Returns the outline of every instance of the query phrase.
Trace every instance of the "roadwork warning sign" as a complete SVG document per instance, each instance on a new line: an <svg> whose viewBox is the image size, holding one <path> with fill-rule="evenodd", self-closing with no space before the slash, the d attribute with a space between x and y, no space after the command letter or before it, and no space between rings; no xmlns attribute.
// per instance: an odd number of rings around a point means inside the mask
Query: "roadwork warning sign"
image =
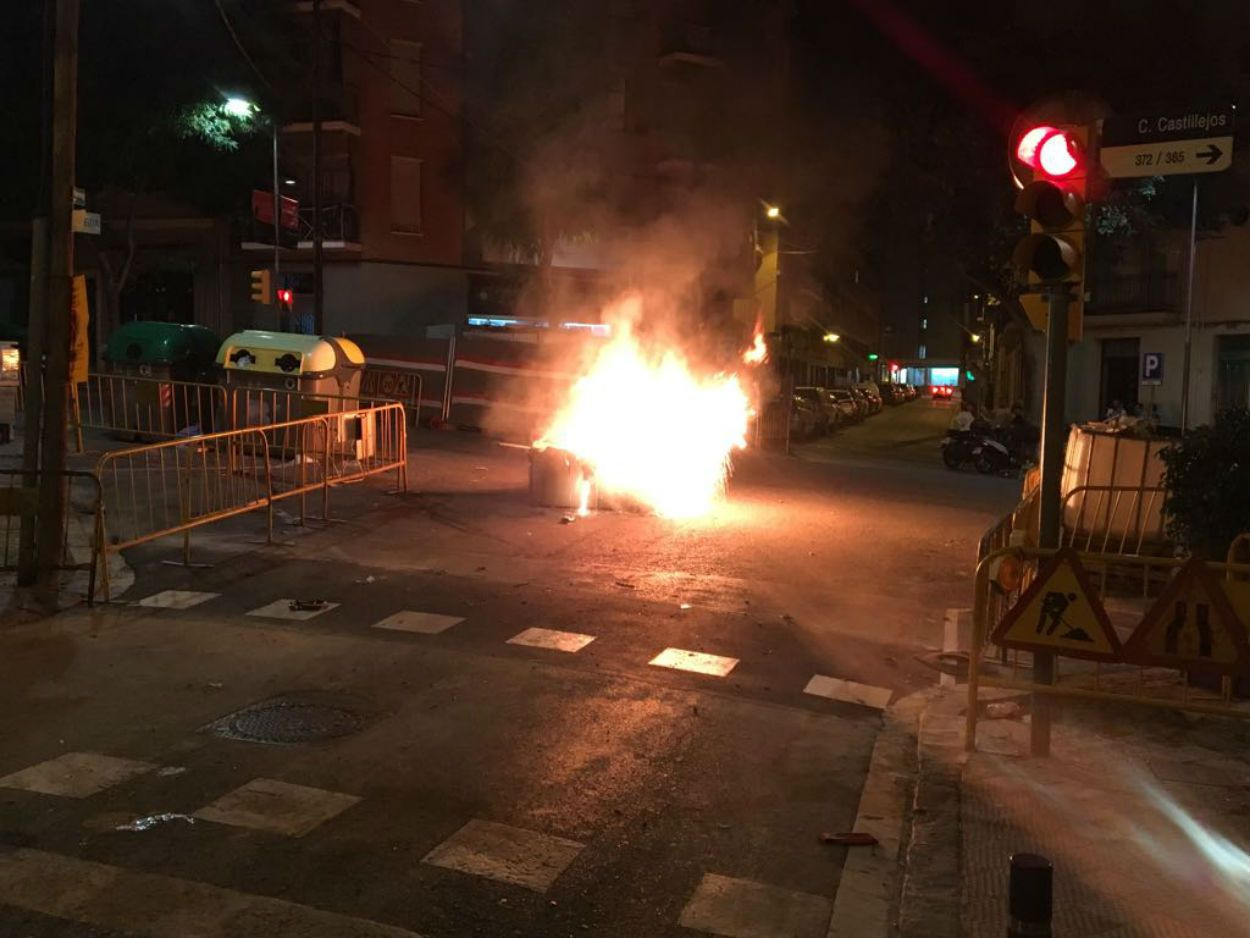
<svg viewBox="0 0 1250 938"><path fill-rule="evenodd" d="M1075 551L1065 548L1054 555L996 627L991 637L993 642L1004 647L1053 653L1096 660L1116 661L1121 659L1121 643L1088 579Z"/></svg>
<svg viewBox="0 0 1250 938"><path fill-rule="evenodd" d="M1229 600L1237 591L1228 591L1201 559L1192 558L1180 570L1136 628L1124 647L1125 660L1136 663L1194 671L1237 674L1245 670L1250 660L1250 644L1245 623Z"/></svg>

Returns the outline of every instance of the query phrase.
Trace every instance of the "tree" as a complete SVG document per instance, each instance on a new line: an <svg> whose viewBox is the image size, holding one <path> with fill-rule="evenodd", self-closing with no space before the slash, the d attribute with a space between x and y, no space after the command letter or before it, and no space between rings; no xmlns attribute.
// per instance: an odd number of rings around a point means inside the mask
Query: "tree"
<svg viewBox="0 0 1250 938"><path fill-rule="evenodd" d="M267 147L252 123L226 114L221 107L227 93L248 93L247 74L211 4L170 3L165 0L95 0L82 6L80 33L77 182L105 217L102 235L80 242L86 262L97 262L104 288L106 325L118 322L120 297L139 266L141 249L136 237L136 218L162 204L210 215L224 214L241 202L266 160ZM40 140L40 18L37 4L20 4L26 9L12 21L15 28L5 34L0 57L10 52L26 71L19 85L4 83L13 118L5 151L24 155L17 173L5 175L0 207L7 218L30 218L32 207L30 193L40 187L38 147L28 142Z"/></svg>

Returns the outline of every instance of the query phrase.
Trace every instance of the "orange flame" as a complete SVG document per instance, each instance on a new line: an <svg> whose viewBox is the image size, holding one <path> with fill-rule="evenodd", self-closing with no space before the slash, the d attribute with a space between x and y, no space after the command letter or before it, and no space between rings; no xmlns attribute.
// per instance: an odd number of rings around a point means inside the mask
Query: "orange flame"
<svg viewBox="0 0 1250 938"><path fill-rule="evenodd" d="M536 445L554 446L569 451L589 466L599 491L633 498L668 518L689 518L708 513L725 489L732 449L744 447L751 406L736 374L697 374L683 355L673 349L645 348L631 330L631 318L637 318L641 302L631 299L622 304L623 322L614 323L613 338L599 350L570 391L568 398ZM584 501L589 495L589 485L579 493Z"/></svg>
<svg viewBox="0 0 1250 938"><path fill-rule="evenodd" d="M757 325L751 345L743 352L742 359L747 365L756 365L764 363L768 360L768 352L764 337L758 325Z"/></svg>

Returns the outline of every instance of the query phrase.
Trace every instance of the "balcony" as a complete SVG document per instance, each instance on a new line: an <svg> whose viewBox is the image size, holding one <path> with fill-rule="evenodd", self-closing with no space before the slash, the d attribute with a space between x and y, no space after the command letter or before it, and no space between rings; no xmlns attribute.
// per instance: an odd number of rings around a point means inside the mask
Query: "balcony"
<svg viewBox="0 0 1250 938"><path fill-rule="evenodd" d="M359 221L356 207L352 203L340 202L322 206L320 214L320 232L324 249L339 250L360 251ZM311 250L317 226L317 216L311 206L301 207L299 214L300 225L298 247L302 250Z"/></svg>
<svg viewBox="0 0 1250 938"><path fill-rule="evenodd" d="M1175 271L1155 270L1143 274L1098 276L1091 279L1089 285L1090 299L1085 308L1088 315L1105 315L1147 313L1178 313L1182 307L1182 290L1184 281L1181 274Z"/></svg>
<svg viewBox="0 0 1250 938"><path fill-rule="evenodd" d="M659 60L660 66L693 66L699 68L722 68L725 64L711 27L695 23L678 23L667 29L661 38Z"/></svg>
<svg viewBox="0 0 1250 938"><path fill-rule="evenodd" d="M357 93L355 88L345 83L324 87L320 96L320 113L323 133L339 132L359 137L361 133ZM304 90L287 99L285 109L286 119L282 127L283 132L289 134L310 134L313 129L314 98L310 90Z"/></svg>

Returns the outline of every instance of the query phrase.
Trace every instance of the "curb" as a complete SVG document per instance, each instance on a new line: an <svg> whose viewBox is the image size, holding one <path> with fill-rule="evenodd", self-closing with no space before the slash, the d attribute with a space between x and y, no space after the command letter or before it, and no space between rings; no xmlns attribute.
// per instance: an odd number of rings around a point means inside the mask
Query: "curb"
<svg viewBox="0 0 1250 938"><path fill-rule="evenodd" d="M935 690L924 690L899 699L883 712L883 725L875 741L852 830L873 834L879 844L867 850L851 848L845 860L827 934L828 938L889 938L895 934L903 869L902 849L907 824L911 815L916 768L916 741L920 718Z"/></svg>

